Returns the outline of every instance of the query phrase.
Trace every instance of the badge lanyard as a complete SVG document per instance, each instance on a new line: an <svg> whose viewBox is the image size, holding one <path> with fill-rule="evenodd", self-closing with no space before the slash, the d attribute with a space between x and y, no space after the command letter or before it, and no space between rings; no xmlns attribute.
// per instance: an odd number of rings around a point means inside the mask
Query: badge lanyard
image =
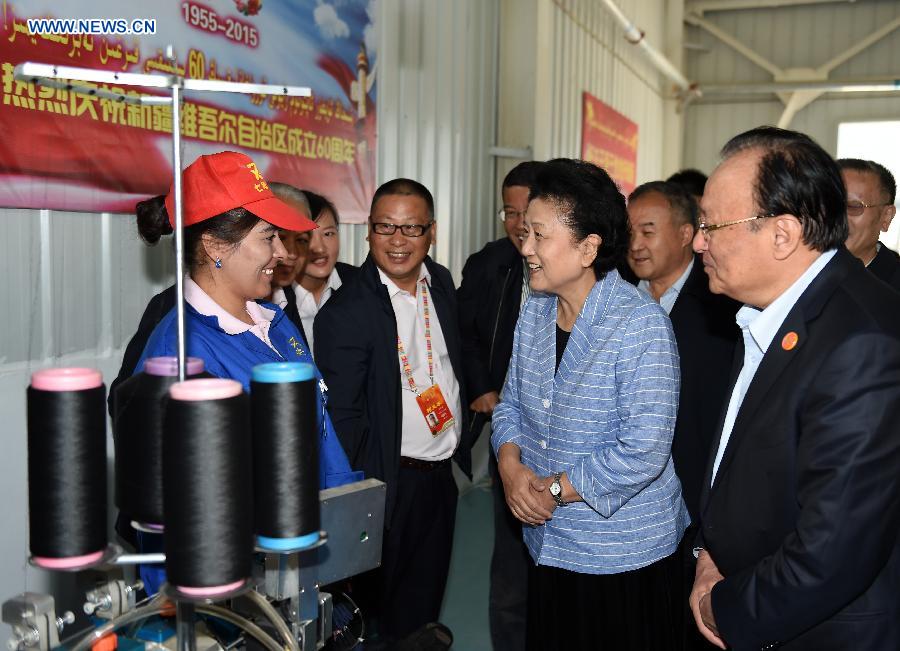
<svg viewBox="0 0 900 651"><path fill-rule="evenodd" d="M425 330L426 353L428 364L428 368L429 378L432 385L434 384L433 357L433 352L430 331L430 315L427 284L424 278L420 281L422 284L422 296ZM413 376L410 364L402 342L398 333L397 340L397 347L404 373L406 377L411 390L419 397L420 394Z"/></svg>

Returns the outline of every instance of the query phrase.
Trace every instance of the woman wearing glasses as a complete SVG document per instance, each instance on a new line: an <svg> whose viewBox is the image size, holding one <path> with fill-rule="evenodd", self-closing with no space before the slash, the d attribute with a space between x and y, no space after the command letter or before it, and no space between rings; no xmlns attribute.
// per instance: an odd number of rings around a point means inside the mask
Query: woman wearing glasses
<svg viewBox="0 0 900 651"><path fill-rule="evenodd" d="M624 199L606 172L587 162L561 159L545 163L535 178L525 219L527 235L522 251L529 265L532 295L519 318L507 382L493 416L493 443L510 512L524 524L524 539L535 564L529 568L527 648L548 651L568 649L665 650L677 647L682 591L671 583L679 570L672 556L689 521L670 453L678 401L678 356L670 321L657 303L623 280L615 269L627 251L629 232Z"/></svg>

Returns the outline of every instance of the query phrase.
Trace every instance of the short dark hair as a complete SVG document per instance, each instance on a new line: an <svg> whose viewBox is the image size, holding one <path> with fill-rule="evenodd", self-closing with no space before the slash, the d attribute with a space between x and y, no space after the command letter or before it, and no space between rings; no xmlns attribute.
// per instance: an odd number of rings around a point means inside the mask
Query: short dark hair
<svg viewBox="0 0 900 651"><path fill-rule="evenodd" d="M837 164L841 170L850 170L865 173L870 173L874 175L878 178L882 191L886 194L891 204L895 203L896 197L896 182L892 173L884 166L874 161L852 158L837 159Z"/></svg>
<svg viewBox="0 0 900 651"><path fill-rule="evenodd" d="M333 202L324 196L307 190L303 190L306 196L310 206L312 220L317 222L325 210L329 210L334 217L336 225L340 223L339 214Z"/></svg>
<svg viewBox="0 0 900 651"><path fill-rule="evenodd" d="M646 195L654 193L662 195L667 201L670 207L672 215L679 224L690 224L695 230L698 225L698 210L697 203L693 196L683 187L674 183L662 181L651 181L638 186L628 197L628 204Z"/></svg>
<svg viewBox="0 0 900 651"><path fill-rule="evenodd" d="M677 171L665 180L666 182L675 184L685 189L689 194L697 196L702 196L705 190L705 186L708 178L705 174L698 170L693 168L689 168Z"/></svg>
<svg viewBox="0 0 900 651"><path fill-rule="evenodd" d="M190 271L198 268L206 259L202 251L202 236L208 233L213 237L233 246L241 242L261 219L242 207L237 207L214 217L207 219L184 228L183 261ZM135 209L139 234L148 245L155 245L162 235L167 235L173 232L165 205L165 194L136 203Z"/></svg>
<svg viewBox="0 0 900 651"><path fill-rule="evenodd" d="M505 177L502 184L502 188L506 188L516 186L530 188L534 181L535 176L540 169L543 163L538 161L527 161L518 164L509 171Z"/></svg>
<svg viewBox="0 0 900 651"><path fill-rule="evenodd" d="M837 164L826 151L806 134L770 126L762 126L735 136L722 148L721 155L724 160L748 150L762 150L762 155L758 165L754 191L755 200L761 213L767 215L792 215L798 218L802 226L802 238L804 243L815 250L824 251L841 246L848 237L848 226L846 214L846 190Z"/></svg>
<svg viewBox="0 0 900 651"><path fill-rule="evenodd" d="M371 202L370 213L370 221L375 207L377 203L382 197L391 195L410 196L416 196L421 198L426 202L429 218L434 220L434 201L431 192L422 184L417 181L405 178L397 178L381 185L376 191Z"/></svg>
<svg viewBox="0 0 900 651"><path fill-rule="evenodd" d="M575 241L580 242L592 234L598 234L602 241L593 265L596 278L601 280L609 270L613 269L623 261L628 247L630 234L624 197L608 174L601 168L586 161L570 159L554 159L543 164L536 175L529 194L529 201L540 199L554 205L561 221L571 232Z"/></svg>

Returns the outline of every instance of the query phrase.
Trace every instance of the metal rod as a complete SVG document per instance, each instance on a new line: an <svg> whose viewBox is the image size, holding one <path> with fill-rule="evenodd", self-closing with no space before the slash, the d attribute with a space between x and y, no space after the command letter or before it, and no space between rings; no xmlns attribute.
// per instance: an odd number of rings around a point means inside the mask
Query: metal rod
<svg viewBox="0 0 900 651"><path fill-rule="evenodd" d="M176 601L176 621L177 651L196 651L195 610L193 603L185 601Z"/></svg>
<svg viewBox="0 0 900 651"><path fill-rule="evenodd" d="M785 92L808 91L835 92L890 92L900 90L900 79L883 79L885 80L807 81L794 81L746 84L704 85L704 95L779 93Z"/></svg>
<svg viewBox="0 0 900 651"><path fill-rule="evenodd" d="M165 553L147 553L145 554L124 554L117 556L113 562L116 565L126 565L142 564L163 563L166 559Z"/></svg>
<svg viewBox="0 0 900 651"><path fill-rule="evenodd" d="M310 97L312 92L310 87L234 82L217 80L186 79L177 75L137 73L122 73L118 72L31 62L24 62L17 65L14 73L17 79L37 84L52 85L48 82L63 83L62 89L76 90L71 81L86 81L90 82L164 89L176 86L192 91L224 92ZM100 94L100 89L85 87L77 91L86 94Z"/></svg>
<svg viewBox="0 0 900 651"><path fill-rule="evenodd" d="M174 234L175 238L176 297L177 341L178 375L180 382L185 381L186 373L185 334L184 279L184 270L183 257L184 247L182 201L182 165L180 147L181 143L180 132L180 89L179 85L173 85L171 90L172 94L172 124L173 146L173 185L175 216Z"/></svg>

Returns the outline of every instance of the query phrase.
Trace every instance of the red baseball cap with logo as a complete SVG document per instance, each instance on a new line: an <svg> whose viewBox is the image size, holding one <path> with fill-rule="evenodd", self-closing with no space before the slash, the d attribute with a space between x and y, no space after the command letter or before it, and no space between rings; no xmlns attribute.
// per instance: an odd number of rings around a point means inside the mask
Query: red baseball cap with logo
<svg viewBox="0 0 900 651"><path fill-rule="evenodd" d="M190 226L235 208L242 207L263 220L285 230L304 232L317 228L317 224L275 196L252 160L243 153L225 151L214 154L201 156L182 172L182 210L184 226ZM165 204L173 229L175 220L174 185L166 196Z"/></svg>

